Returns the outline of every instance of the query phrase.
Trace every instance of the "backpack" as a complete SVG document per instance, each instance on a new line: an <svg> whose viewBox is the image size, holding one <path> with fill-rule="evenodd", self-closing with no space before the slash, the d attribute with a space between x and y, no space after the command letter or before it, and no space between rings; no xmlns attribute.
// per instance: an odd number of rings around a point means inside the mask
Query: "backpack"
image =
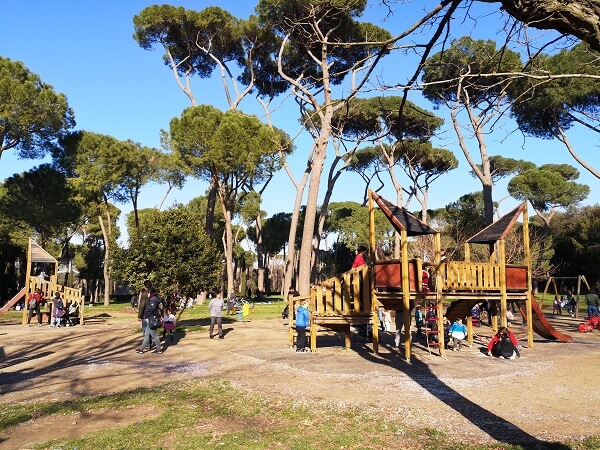
<svg viewBox="0 0 600 450"><path fill-rule="evenodd" d="M509 358L516 354L518 357L518 353L516 348L512 342L508 334L504 334L494 345L491 353L495 356L501 356L505 358Z"/></svg>
<svg viewBox="0 0 600 450"><path fill-rule="evenodd" d="M28 305L29 309L35 309L37 305L37 300L34 294L33 293L30 297Z"/></svg>

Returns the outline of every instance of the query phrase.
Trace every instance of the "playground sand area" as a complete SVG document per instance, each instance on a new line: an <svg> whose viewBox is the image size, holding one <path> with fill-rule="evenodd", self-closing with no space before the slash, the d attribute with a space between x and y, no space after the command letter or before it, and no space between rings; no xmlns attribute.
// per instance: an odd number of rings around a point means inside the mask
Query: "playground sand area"
<svg viewBox="0 0 600 450"><path fill-rule="evenodd" d="M134 331L139 324L131 313L102 322L67 328L51 329L47 326L27 328L13 321L0 320L0 405L12 405L43 401L62 401L88 395L108 394L183 380L218 378L228 380L235 388L261 394L276 401L299 399L308 404L334 404L338 406L362 406L376 418L383 417L410 428L430 428L442 430L452 439L464 443L538 443L574 440L599 434L600 390L597 386L600 351L600 332L579 333L576 326L582 320L564 316L546 316L557 329L574 337L574 343L552 342L535 337L533 348L527 348L523 326L512 326L525 347L519 360L500 360L486 356L483 350L485 339L476 339L473 345L458 352L448 351L442 359L435 348L429 352L422 342L414 342L412 363L403 362L403 351L394 347L393 333L383 333L379 354L373 354L372 345L360 339L344 350L340 336L334 333L319 333L319 349L314 353L297 353L288 347L288 329L281 321L265 320L225 323L225 339L209 339L208 333L178 331L173 342L168 341L163 354L135 354L135 347L141 343L141 334ZM141 407L119 411L78 411L66 416L36 418L7 430L0 439L2 449L28 449L33 439L39 443L56 437L77 437L89 432L138 422L161 412ZM491 328L484 326L474 329L480 336L490 336Z"/></svg>

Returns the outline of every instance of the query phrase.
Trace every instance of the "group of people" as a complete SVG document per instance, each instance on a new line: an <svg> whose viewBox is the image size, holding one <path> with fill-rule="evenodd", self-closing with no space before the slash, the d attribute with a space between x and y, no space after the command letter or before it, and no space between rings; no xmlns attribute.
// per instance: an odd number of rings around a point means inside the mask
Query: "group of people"
<svg viewBox="0 0 600 450"><path fill-rule="evenodd" d="M60 292L55 292L55 296L50 301L52 306L50 312L50 328L65 326L68 327L79 323L79 305L77 301L73 301L65 305ZM27 300L27 326L29 327L34 314L37 316L37 323L40 328L43 325L42 320L42 313L41 308L48 303L43 297L41 289L37 287Z"/></svg>
<svg viewBox="0 0 600 450"><path fill-rule="evenodd" d="M176 323L176 313L178 309L178 299L172 295L168 295L165 300L161 299L158 292L152 285L151 281L145 280L143 288L139 295L138 304L138 318L142 324L143 339L141 344L136 350L137 353L144 353L147 349L152 350L152 343L154 347L153 353L158 354L163 353L164 346L161 347L161 340L158 334L158 328L163 328L163 338L164 340L166 331L170 331L171 339L173 339L173 333ZM221 339L225 339L222 324L223 311L225 307L223 297L220 292L215 293L211 292L209 296L210 299L208 305L210 316L210 320L209 337L212 339L217 336ZM214 333L215 325L217 329L217 334Z"/></svg>
<svg viewBox="0 0 600 450"><path fill-rule="evenodd" d="M146 349L152 350L152 343L154 343L154 348L153 353L158 354L162 354L161 340L158 335L158 329L163 327L163 339L165 336L166 331L170 331L172 340L176 321L177 301L173 295L168 295L164 301L160 296L150 281L146 280L143 288L139 295L138 304L138 318L141 322L142 326L143 340L141 345L136 350L137 353L144 353Z"/></svg>
<svg viewBox="0 0 600 450"><path fill-rule="evenodd" d="M501 326L488 343L487 350L488 355L497 357L501 359L515 359L519 357L521 348L514 333L506 327ZM463 343L468 331L461 317L456 317L455 321L451 323L444 313L442 319L443 333L446 349L451 345L453 351L461 351ZM424 337L424 328L430 331L438 331L438 322L434 308L428 308L426 313L423 312L423 307L419 305L415 309L415 325L417 329L416 337ZM429 337L431 342L438 342L438 333L432 333Z"/></svg>
<svg viewBox="0 0 600 450"><path fill-rule="evenodd" d="M560 299L556 294L553 303L553 315L562 315L563 309L567 311L573 318L576 308L577 302L574 296L569 292L566 297L561 295Z"/></svg>

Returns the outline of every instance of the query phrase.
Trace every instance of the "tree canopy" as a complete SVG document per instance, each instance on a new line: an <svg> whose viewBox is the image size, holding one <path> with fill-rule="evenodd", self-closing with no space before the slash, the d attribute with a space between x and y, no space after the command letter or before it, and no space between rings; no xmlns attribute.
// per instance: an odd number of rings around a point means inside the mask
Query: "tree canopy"
<svg viewBox="0 0 600 450"><path fill-rule="evenodd" d="M69 107L65 95L56 93L51 85L43 82L39 76L29 71L21 62L8 59L0 56L0 157L5 150L14 149L18 151L20 158L40 158L53 149L58 139L71 128L75 125L73 112Z"/></svg>

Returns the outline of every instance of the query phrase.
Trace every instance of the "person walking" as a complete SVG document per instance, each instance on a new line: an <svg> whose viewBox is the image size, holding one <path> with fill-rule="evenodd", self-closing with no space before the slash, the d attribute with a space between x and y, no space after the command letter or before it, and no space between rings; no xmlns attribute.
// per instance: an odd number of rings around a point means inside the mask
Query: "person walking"
<svg viewBox="0 0 600 450"><path fill-rule="evenodd" d="M210 323L209 336L212 340L214 337L214 329L215 323L217 326L219 339L224 339L222 327L222 323L223 301L222 295L219 291L215 297L211 298L208 306L210 313Z"/></svg>
<svg viewBox="0 0 600 450"><path fill-rule="evenodd" d="M148 298L145 304L142 320L144 330L144 338L141 346L137 349L137 353L143 353L146 347L150 348L150 340L152 339L155 344L155 349L153 353L162 354L160 339L158 335L158 329L161 323L163 314L163 303L158 294L157 290L153 288L149 288L148 293Z"/></svg>
<svg viewBox="0 0 600 450"><path fill-rule="evenodd" d="M138 320L140 320L142 324L142 334L145 335L146 322L143 320L143 316L146 306L147 301L149 297L149 291L152 286L151 282L148 280L144 280L144 286L139 295L138 304Z"/></svg>
<svg viewBox="0 0 600 450"><path fill-rule="evenodd" d="M588 318L599 315L600 300L597 294L591 291L585 296L587 306Z"/></svg>

